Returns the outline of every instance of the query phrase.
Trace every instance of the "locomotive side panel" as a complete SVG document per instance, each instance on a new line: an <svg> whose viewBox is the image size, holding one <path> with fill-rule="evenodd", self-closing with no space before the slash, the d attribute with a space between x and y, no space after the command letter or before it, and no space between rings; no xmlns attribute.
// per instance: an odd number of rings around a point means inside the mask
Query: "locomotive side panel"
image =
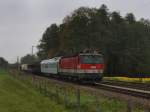
<svg viewBox="0 0 150 112"><path fill-rule="evenodd" d="M73 73L71 74L76 73L78 62L78 56L75 56L73 57L62 58L59 63L60 68L59 72L62 73Z"/></svg>

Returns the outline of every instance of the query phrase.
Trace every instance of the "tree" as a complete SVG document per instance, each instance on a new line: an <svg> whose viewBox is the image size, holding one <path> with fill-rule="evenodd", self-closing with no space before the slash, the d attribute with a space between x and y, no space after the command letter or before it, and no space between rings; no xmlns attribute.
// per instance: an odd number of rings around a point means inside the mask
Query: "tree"
<svg viewBox="0 0 150 112"><path fill-rule="evenodd" d="M21 58L21 64L31 64L38 61L38 58L34 55L33 55L28 54L26 55L25 56Z"/></svg>
<svg viewBox="0 0 150 112"><path fill-rule="evenodd" d="M8 61L7 61L2 57L0 57L0 68L5 68L5 70L8 66Z"/></svg>
<svg viewBox="0 0 150 112"><path fill-rule="evenodd" d="M131 24L136 22L135 17L132 13L127 13L126 17L125 18L128 23Z"/></svg>
<svg viewBox="0 0 150 112"><path fill-rule="evenodd" d="M65 29L63 33L63 37L62 37L65 42L64 44L66 44L63 46L67 46L67 52L72 53L79 52L84 49L87 48L88 48L92 45L90 45L89 33L88 29L89 31L89 26L91 17L91 13L92 13L94 9L84 8L86 7L82 7L78 9L74 11L74 12L70 17L69 21L64 21L67 22L63 24L65 24Z"/></svg>
<svg viewBox="0 0 150 112"><path fill-rule="evenodd" d="M44 58L46 58L51 57L55 55L57 48L58 50L59 44L59 31L58 33L59 29L58 26L55 24L53 24L49 27L48 27L43 35L42 39L40 40L40 44L38 45L39 53L38 51L38 56L43 59Z"/></svg>

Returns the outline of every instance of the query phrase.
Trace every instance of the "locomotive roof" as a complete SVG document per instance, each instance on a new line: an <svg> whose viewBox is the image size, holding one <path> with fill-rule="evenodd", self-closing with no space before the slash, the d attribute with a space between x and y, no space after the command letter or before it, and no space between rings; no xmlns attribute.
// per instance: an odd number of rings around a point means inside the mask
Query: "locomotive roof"
<svg viewBox="0 0 150 112"><path fill-rule="evenodd" d="M102 56L102 54L96 53L78 53L80 54L76 54L68 56L59 57L55 57L50 59L43 60L42 59L41 64L44 63L57 62L62 58L73 57L81 55L97 55Z"/></svg>
<svg viewBox="0 0 150 112"><path fill-rule="evenodd" d="M97 55L102 56L102 54L98 53L80 53L72 55L64 56L61 58L73 57L81 55Z"/></svg>
<svg viewBox="0 0 150 112"><path fill-rule="evenodd" d="M102 56L102 54L96 53L81 53L78 55L98 55Z"/></svg>
<svg viewBox="0 0 150 112"><path fill-rule="evenodd" d="M41 61L41 65L43 63L55 62L58 62L59 61L61 57L53 57L55 58L48 59Z"/></svg>

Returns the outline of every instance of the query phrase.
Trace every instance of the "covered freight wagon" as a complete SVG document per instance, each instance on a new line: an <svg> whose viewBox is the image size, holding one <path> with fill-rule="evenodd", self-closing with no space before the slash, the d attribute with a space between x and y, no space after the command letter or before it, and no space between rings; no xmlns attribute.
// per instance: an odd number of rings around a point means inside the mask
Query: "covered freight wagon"
<svg viewBox="0 0 150 112"><path fill-rule="evenodd" d="M41 71L42 73L51 74L58 74L59 68L59 63L58 65L60 58L61 57L56 57L51 59L45 60L44 59L41 63Z"/></svg>

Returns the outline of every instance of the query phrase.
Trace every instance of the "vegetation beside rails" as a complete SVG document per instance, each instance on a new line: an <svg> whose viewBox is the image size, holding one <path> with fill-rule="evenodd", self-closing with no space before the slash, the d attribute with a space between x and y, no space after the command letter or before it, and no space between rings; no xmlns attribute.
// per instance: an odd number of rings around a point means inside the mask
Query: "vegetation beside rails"
<svg viewBox="0 0 150 112"><path fill-rule="evenodd" d="M46 98L43 94L41 94L35 90L32 86L25 83L23 83L19 80L12 77L6 71L2 70L0 72L0 112L68 112L64 107L64 106L58 104L54 101L50 100L47 96Z"/></svg>
<svg viewBox="0 0 150 112"><path fill-rule="evenodd" d="M150 83L150 78L136 78L122 77L104 77L104 80L112 80L116 81L114 80L119 81L132 82L137 82L146 83Z"/></svg>
<svg viewBox="0 0 150 112"><path fill-rule="evenodd" d="M67 84L55 82L48 79L30 75L19 72L11 72L12 76L20 80L29 86L33 86L35 90L44 95L45 95L45 97L50 99L50 101L54 101L56 104L57 105L61 105L67 110L65 111L76 112L131 112L132 109L132 112L144 112L143 107L138 105L131 106L130 104L123 100L118 100L113 98L100 95L94 92L89 92L88 89L84 90L81 89L76 86L72 86Z"/></svg>
<svg viewBox="0 0 150 112"><path fill-rule="evenodd" d="M8 73L7 72L5 69L0 68L0 75L4 75Z"/></svg>

